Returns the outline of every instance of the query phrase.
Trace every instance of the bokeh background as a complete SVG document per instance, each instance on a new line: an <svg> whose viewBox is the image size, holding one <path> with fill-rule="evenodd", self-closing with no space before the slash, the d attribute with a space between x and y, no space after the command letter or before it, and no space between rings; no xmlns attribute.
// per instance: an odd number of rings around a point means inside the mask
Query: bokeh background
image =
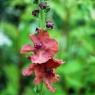
<svg viewBox="0 0 95 95"><path fill-rule="evenodd" d="M55 56L55 58L61 59L65 61L65 64L56 69L58 74L60 75L60 79L59 82L54 84L53 86L57 88L56 92L52 93L46 89L45 84L44 87L44 95L95 95L95 0L48 0L48 4L52 7L51 11L50 11L47 16L47 20L48 20L52 19L55 25L54 29L49 31L50 36L58 41L59 45L59 51ZM23 69L31 63L25 56L28 55L21 55L20 53L21 46L27 43L32 43L29 38L29 34L35 32L35 28L39 26L39 19L34 18L31 14L32 10L36 9L36 5L35 5L31 2L34 0L0 0L0 95L35 95L34 91L35 87L33 83L34 75L33 76L25 77L21 74Z"/></svg>

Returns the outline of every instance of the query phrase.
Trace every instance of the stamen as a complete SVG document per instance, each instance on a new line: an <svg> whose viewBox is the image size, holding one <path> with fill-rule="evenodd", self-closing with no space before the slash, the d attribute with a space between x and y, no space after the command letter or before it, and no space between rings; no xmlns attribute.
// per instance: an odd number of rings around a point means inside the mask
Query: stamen
<svg viewBox="0 0 95 95"><path fill-rule="evenodd" d="M36 43L34 47L37 49L40 49L42 47L42 43Z"/></svg>
<svg viewBox="0 0 95 95"><path fill-rule="evenodd" d="M54 76L53 70L49 68L46 68L46 74L49 76Z"/></svg>

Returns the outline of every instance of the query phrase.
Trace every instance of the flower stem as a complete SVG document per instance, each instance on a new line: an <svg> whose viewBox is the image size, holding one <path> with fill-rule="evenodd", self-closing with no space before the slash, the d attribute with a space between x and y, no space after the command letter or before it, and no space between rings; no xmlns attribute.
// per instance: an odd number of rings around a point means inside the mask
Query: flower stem
<svg viewBox="0 0 95 95"><path fill-rule="evenodd" d="M45 27L45 15L44 10L41 10L40 17L40 28L44 29Z"/></svg>
<svg viewBox="0 0 95 95"><path fill-rule="evenodd" d="M43 93L43 82L41 83L40 94L38 95L42 95Z"/></svg>
<svg viewBox="0 0 95 95"><path fill-rule="evenodd" d="M44 30L45 26L45 15L44 10L40 10L40 28ZM40 87L39 94L39 95L43 95L43 82L42 82ZM44 0L39 0L39 4L42 2L44 2Z"/></svg>
<svg viewBox="0 0 95 95"><path fill-rule="evenodd" d="M45 28L45 13L43 9L39 11L41 12L39 13L40 15L40 28L43 29ZM44 0L39 0L39 4L42 2L44 2Z"/></svg>

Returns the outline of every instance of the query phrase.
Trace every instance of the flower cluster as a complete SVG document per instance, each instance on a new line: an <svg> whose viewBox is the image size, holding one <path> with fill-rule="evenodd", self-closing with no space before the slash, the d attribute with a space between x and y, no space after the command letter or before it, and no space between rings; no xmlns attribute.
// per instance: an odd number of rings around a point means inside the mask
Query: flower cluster
<svg viewBox="0 0 95 95"><path fill-rule="evenodd" d="M30 55L26 57L32 62L32 64L23 70L22 74L25 76L29 76L33 74L34 73L35 73L35 77L36 76L33 82L35 83L33 84L41 84L39 83L44 82L46 85L47 89L51 91L51 92L55 92L56 89L53 86L52 88L52 83L57 82L59 79L59 75L56 74L55 68L56 68L63 64L64 62L61 60L55 59L53 58L54 56L58 51L58 44L56 40L51 38L47 30L39 29L41 28L36 28L36 32L35 34L31 34L29 35L30 41L31 39L34 45L33 46L30 44L29 43L24 45L21 49L20 53L23 54L25 54L29 52L34 52ZM37 3L39 6L41 10L46 10L49 6L46 5L48 4L44 2L40 2L40 4L38 4L38 0L34 0L34 3ZM46 21L46 27L50 29L53 29L53 25L54 25L51 20L50 21ZM33 16L38 16L40 12L40 10L36 9L37 10L33 10L32 13Z"/></svg>
<svg viewBox="0 0 95 95"><path fill-rule="evenodd" d="M27 57L29 59L32 61L32 64L25 69L24 70L22 74L25 76L29 76L33 74L34 71L36 76L34 80L34 84L38 84L41 83L42 80L46 85L46 86L50 91L54 92L55 91L55 87L54 89L51 85L53 82L57 82L59 77L59 75L57 75L54 69L55 68L59 67L60 65L64 63L62 60L58 60L53 58L53 57L56 53L58 50L58 44L56 40L51 38L50 37L47 31L45 30L38 29L38 35L30 34L29 37L33 42L34 44L34 46L32 46L29 44L25 44L22 48L20 52L22 54L24 54L28 52L33 52L35 53Z"/></svg>

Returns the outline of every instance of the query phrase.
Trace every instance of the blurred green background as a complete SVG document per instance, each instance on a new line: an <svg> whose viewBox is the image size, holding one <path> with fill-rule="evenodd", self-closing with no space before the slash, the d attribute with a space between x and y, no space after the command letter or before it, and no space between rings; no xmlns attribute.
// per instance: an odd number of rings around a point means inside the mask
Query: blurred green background
<svg viewBox="0 0 95 95"><path fill-rule="evenodd" d="M48 20L52 19L55 25L54 29L49 31L50 36L58 41L59 45L59 51L55 56L55 58L61 59L65 61L65 64L56 69L58 74L60 75L60 79L59 82L55 83L53 86L57 88L56 92L55 93L49 92L46 88L44 84L44 95L95 95L95 0L48 0L50 5L52 9L51 10L48 14L47 16L47 20ZM30 33L34 33L35 32L35 28L39 26L39 19L34 18L31 14L32 10L33 10L37 7L31 2L34 0L0 0L0 95L35 95L33 89L34 91L35 85L33 84L33 80L35 76L24 77L22 74L22 70L31 63L25 56L28 55L21 55L20 53L21 46L27 43L32 43L28 36L29 36Z"/></svg>

